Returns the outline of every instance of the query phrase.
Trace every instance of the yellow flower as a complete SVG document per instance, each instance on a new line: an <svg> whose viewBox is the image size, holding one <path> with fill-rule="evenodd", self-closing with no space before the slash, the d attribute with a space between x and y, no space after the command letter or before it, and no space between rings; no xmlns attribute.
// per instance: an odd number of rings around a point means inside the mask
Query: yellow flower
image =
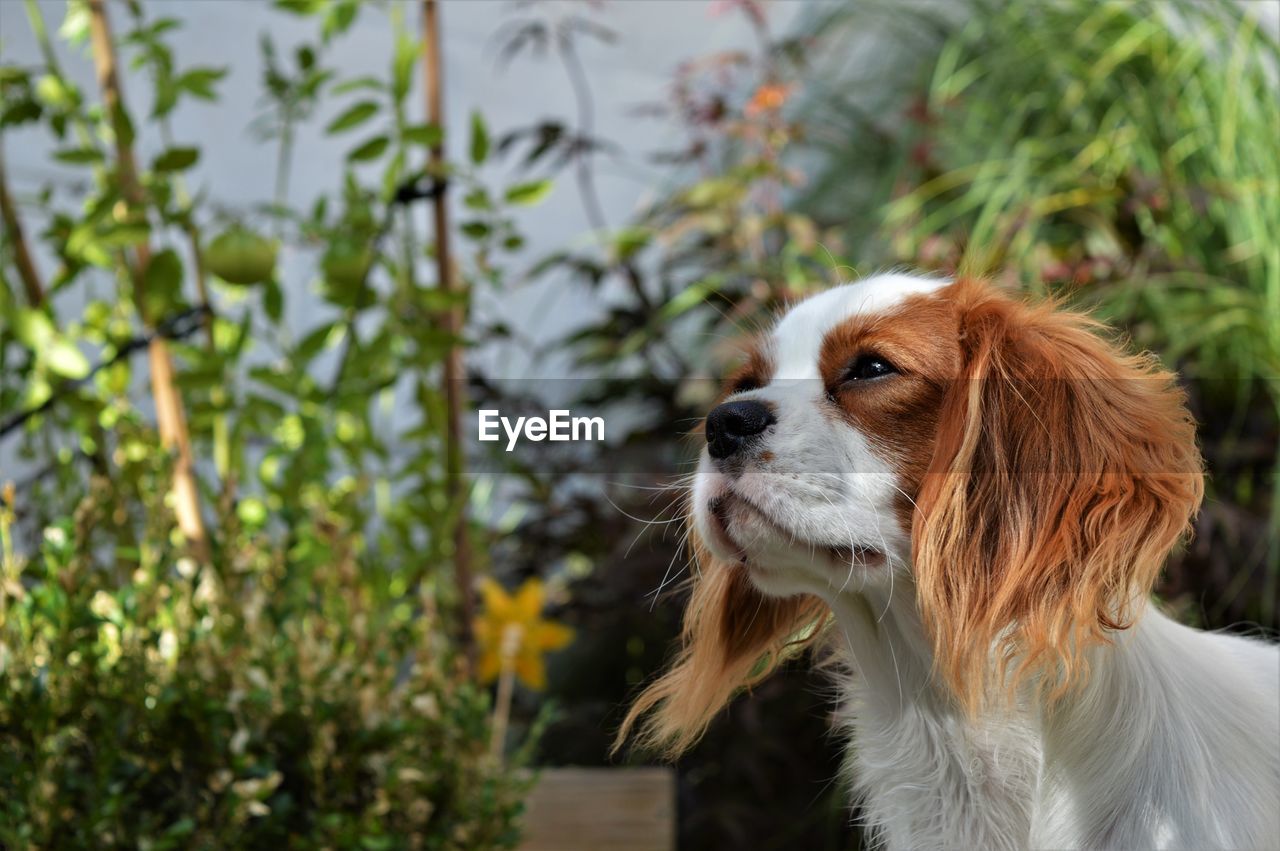
<svg viewBox="0 0 1280 851"><path fill-rule="evenodd" d="M479 651L478 676L482 683L492 682L502 673L505 659L519 680L531 689L541 690L546 687L545 653L563 648L573 639L573 629L541 617L546 595L544 584L536 578L528 579L511 595L493 578L484 578L481 588L485 612L474 623L474 631Z"/></svg>

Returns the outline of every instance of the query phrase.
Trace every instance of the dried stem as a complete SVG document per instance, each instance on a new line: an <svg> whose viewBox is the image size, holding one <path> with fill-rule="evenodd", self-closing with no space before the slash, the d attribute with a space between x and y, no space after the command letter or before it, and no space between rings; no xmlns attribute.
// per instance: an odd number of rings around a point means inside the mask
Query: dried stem
<svg viewBox="0 0 1280 851"><path fill-rule="evenodd" d="M177 523L196 556L205 562L209 560L209 545L200 511L188 431L182 401L176 385L171 354L164 338L158 335L152 338L149 348L151 386L162 445L175 453L173 487ZM139 180L132 145L132 130L125 107L117 70L117 56L103 0L89 0L91 44L97 78L107 116L111 122L116 148L116 169L121 193L132 214L140 215L145 204L145 195ZM135 303L144 323L151 328L152 318L146 314L145 278L151 257L150 246L144 241L136 247L134 265L131 271Z"/></svg>
<svg viewBox="0 0 1280 851"><path fill-rule="evenodd" d="M469 673L475 671L475 648L472 626L475 608L469 533L469 490L465 478L463 447L461 437L461 417L467 404L462 345L456 341L446 354L443 367L446 403L448 453L446 473L446 494L450 505L456 508L453 536L455 573L459 596L459 626L460 642ZM424 83L428 121L444 130L442 63L440 45L439 5L437 0L423 0L422 10L424 49ZM458 292L462 286L455 278L451 254L447 182L433 197L433 219L436 238L435 253L440 289L447 294ZM444 330L456 340L461 337L465 322L464 306L454 306L446 309L441 317ZM429 174L443 181L444 155L442 141L430 148Z"/></svg>

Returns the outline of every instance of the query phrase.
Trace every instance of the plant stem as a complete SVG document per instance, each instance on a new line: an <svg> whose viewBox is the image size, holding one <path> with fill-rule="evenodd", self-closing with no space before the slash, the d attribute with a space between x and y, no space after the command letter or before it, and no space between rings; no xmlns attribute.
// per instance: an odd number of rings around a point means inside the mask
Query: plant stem
<svg viewBox="0 0 1280 851"><path fill-rule="evenodd" d="M155 335L149 345L151 387L162 446L174 452L173 488L177 523L196 556L206 563L210 557L208 542L200 510L184 407L175 382L173 363L167 343L161 335ZM116 144L116 169L121 193L132 214L144 216L145 194L139 181L132 145L132 128L129 122L117 71L118 64L104 0L88 0L93 59L107 117L111 124ZM136 261L132 270L135 304L144 324L151 328L152 318L147 315L145 297L145 279L151 256L149 244L144 241L136 247Z"/></svg>
<svg viewBox="0 0 1280 851"><path fill-rule="evenodd" d="M7 180L2 142L0 145L0 217L3 221L9 240L13 246L15 263L30 306L37 309L45 303L45 295L39 274L29 249L18 213L12 198Z"/></svg>
<svg viewBox="0 0 1280 851"><path fill-rule="evenodd" d="M204 309L203 322L207 352L215 358L217 353L215 326L217 315L209 294L207 268L204 260L201 231L194 218L194 211L184 178L180 175L175 175L172 182L175 198L188 212L183 218L182 228L188 240L192 264L192 270L200 305ZM213 454L215 470L220 481L219 503L224 512L234 502L236 485L235 476L231 464L230 433L227 414L224 410L228 395L225 386L220 384L211 389L211 400L218 412L213 419ZM159 122L165 147L172 147L173 136L166 117Z"/></svg>
<svg viewBox="0 0 1280 851"><path fill-rule="evenodd" d="M515 658L523 637L521 626L509 623L500 639L500 671L491 727L490 756L501 765L505 743L514 689L515 669Z"/></svg>
<svg viewBox="0 0 1280 851"><path fill-rule="evenodd" d="M453 532L453 558L459 597L459 637L468 672L473 674L475 669L475 649L472 625L475 609L469 533L469 489L465 480L464 458L461 437L461 417L466 404L465 369L460 338L465 322L464 306L447 307L442 317L444 329L454 340L445 356L443 374L446 403L446 427L448 450L446 465L446 496L450 505L456 509ZM428 121L444 131L442 64L440 46L439 5L437 0L423 0L422 10L424 49L424 83ZM448 187L446 182L433 197L433 216L436 239L435 250L439 287L447 295L462 289L455 279L451 253L448 207ZM430 148L429 175L444 181L444 154L441 141Z"/></svg>
<svg viewBox="0 0 1280 851"><path fill-rule="evenodd" d="M274 202L277 208L282 208L287 202L289 175L293 142L293 122L292 107L285 106L284 117L277 160L277 170L274 197ZM277 237L282 232L283 224L278 221L276 231Z"/></svg>
<svg viewBox="0 0 1280 851"><path fill-rule="evenodd" d="M588 145L594 140L594 102L585 72L574 47L572 36L566 35L559 40L560 53L573 90L578 111L578 139L581 144ZM608 251L608 224L594 184L594 173L590 159L590 148L584 148L574 153L575 173L582 202L590 224L604 248Z"/></svg>

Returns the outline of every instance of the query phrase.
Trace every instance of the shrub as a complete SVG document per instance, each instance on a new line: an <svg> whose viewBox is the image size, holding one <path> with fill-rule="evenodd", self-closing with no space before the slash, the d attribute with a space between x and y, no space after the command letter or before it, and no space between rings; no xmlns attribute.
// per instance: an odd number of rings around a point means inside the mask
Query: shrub
<svg viewBox="0 0 1280 851"><path fill-rule="evenodd" d="M456 658L427 597L384 606L369 582L385 578L368 568L333 491L303 495L304 515L290 536L240 530L223 571L198 566L166 546L148 543L136 564L117 561L111 486L97 478L71 517L47 528L38 554L27 565L13 553L10 518L0 518L6 552L0 610L0 846L61 848L483 848L512 846L525 782L487 755L489 698L455 671Z"/></svg>

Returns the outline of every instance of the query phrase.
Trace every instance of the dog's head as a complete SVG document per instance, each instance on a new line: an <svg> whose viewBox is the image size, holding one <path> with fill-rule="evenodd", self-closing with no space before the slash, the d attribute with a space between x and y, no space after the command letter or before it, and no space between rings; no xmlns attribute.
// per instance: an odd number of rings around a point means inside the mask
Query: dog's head
<svg viewBox="0 0 1280 851"><path fill-rule="evenodd" d="M1182 394L1148 356L1126 356L1099 335L1096 322L1048 304L1030 306L981 283L888 274L826 291L794 306L756 345L704 422L706 441L692 493L692 521L702 559L686 621L684 650L673 669L641 695L625 725L652 706L648 741L678 750L694 741L720 706L785 646L824 617L823 599L899 586L914 594L931 641L938 680L968 712L1032 672L1052 692L1065 689L1082 674L1082 650L1128 624L1201 499L1201 464Z"/></svg>

